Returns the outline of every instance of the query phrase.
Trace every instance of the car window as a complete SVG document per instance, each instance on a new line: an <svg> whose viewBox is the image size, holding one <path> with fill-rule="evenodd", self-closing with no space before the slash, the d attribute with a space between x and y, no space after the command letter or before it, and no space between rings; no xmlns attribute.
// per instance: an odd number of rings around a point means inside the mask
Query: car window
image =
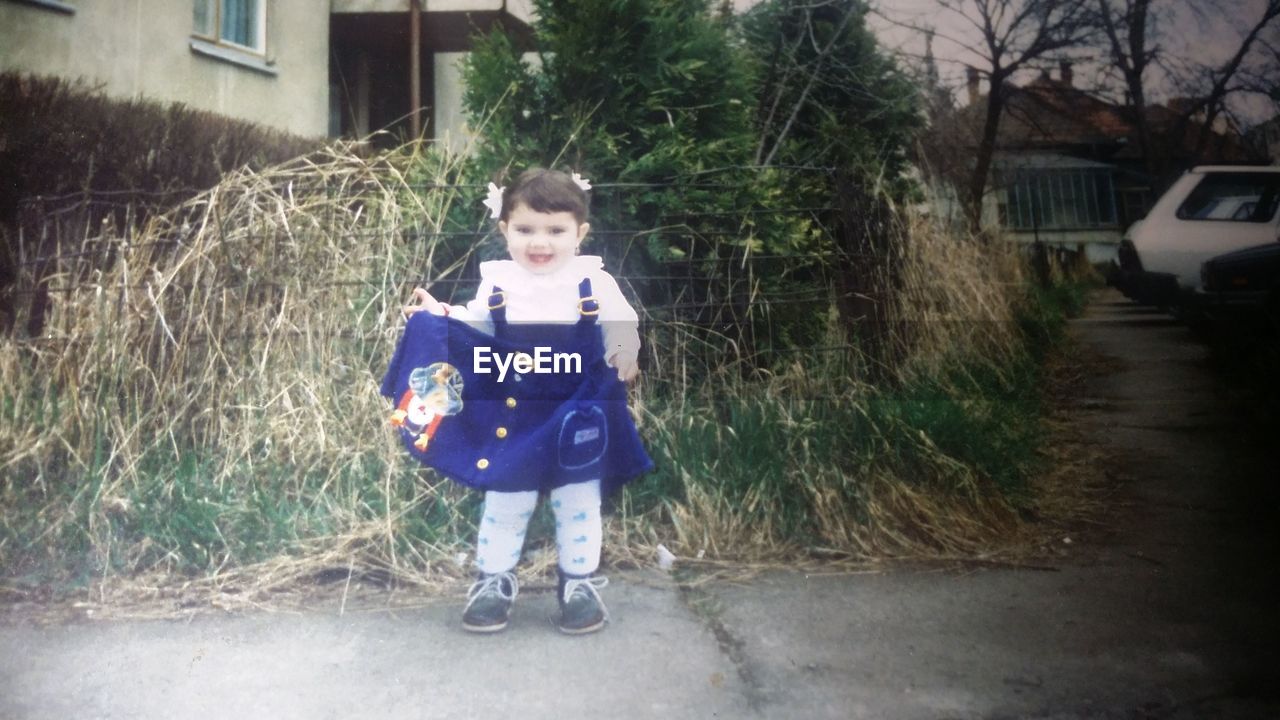
<svg viewBox="0 0 1280 720"><path fill-rule="evenodd" d="M1280 173L1207 173L1177 209L1177 218L1185 220L1209 220L1264 223L1274 219L1280 199Z"/></svg>

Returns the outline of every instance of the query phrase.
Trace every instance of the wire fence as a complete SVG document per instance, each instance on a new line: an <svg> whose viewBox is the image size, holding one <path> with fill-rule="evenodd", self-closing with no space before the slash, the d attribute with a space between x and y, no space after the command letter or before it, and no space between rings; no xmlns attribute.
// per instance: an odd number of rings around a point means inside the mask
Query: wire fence
<svg viewBox="0 0 1280 720"><path fill-rule="evenodd" d="M640 313L642 332L652 336L699 329L734 347L739 356L763 362L799 352L841 353L855 350L850 343L796 342L790 317L819 318L841 302L869 298L873 290L836 282L838 276L854 265L883 262L875 253L842 251L829 230L836 208L805 203L798 207L686 208L663 215L652 227L593 227L589 251L602 257ZM86 292L111 297L156 291L156 283L141 271L103 281L106 272L125 255L180 253L193 244L202 200L193 188L157 192L107 191L31 198L20 205L16 242L10 242L8 264L15 279L0 290L0 302L8 307L9 341L45 347L70 340L43 333L41 319L52 304ZM489 222L476 218L475 227L353 227L331 211L329 227L308 227L304 232L337 234L346 241L389 240L409 246L443 244L451 250L448 273L426 268L357 280L316 278L310 288L363 294L396 293L407 300L413 287L424 286L445 302L462 302L474 295L481 247L500 257L502 242ZM665 183L598 183L592 188L593 206L606 205L615 215L631 193L676 189L732 190L738 185L716 180L714 171ZM747 221L788 222L797 218L805 219L808 245L788 251L754 249L751 234L734 225ZM203 284L168 282L164 290L183 294L268 293L288 290L297 279L282 280L269 275ZM237 228L218 237L218 243L266 247L288 239L286 231L262 232L254 228ZM484 189L478 184L412 183L408 187L417 194L452 193L470 199ZM352 191L324 183L290 182L274 189L291 197ZM335 332L333 339L366 342L383 339L378 332ZM150 219L160 216L168 218L166 237L139 232ZM694 254L654 253L652 247L697 248ZM830 172L825 168L791 168L795 172ZM255 332L221 338L252 340ZM200 337L186 336L184 342L201 343ZM25 312L27 323L15 322Z"/></svg>

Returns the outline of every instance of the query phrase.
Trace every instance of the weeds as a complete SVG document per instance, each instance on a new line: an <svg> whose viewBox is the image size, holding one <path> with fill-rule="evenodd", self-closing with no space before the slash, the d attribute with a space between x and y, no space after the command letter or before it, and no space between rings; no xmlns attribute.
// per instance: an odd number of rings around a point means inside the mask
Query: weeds
<svg viewBox="0 0 1280 720"><path fill-rule="evenodd" d="M399 525L421 512L437 519L431 544L466 520L450 510L457 498L427 494L379 421L385 410L374 381L397 334L404 268L433 267L434 244L407 242L408 231L443 221L442 197L419 198L405 182L403 168L388 160L367 161L340 150L260 173L238 173L176 211L124 236L87 237L80 247L56 249L62 265L44 278L54 299L41 337L0 344L0 405L8 418L0 435L0 468L3 472L0 558L9 573L61 576L159 571L187 577L212 576L267 560L313 541L383 529L377 554L396 565ZM420 155L399 161L450 173L448 163Z"/></svg>
<svg viewBox="0 0 1280 720"><path fill-rule="evenodd" d="M412 464L388 429L377 383L400 330L399 307L409 291L400 279L425 267L433 278L451 275L471 259L433 240L453 205L452 189L416 194L406 178L447 186L457 170L450 160L413 148L369 161L339 149L259 173L240 173L144 228L87 237L79 246L57 248L62 264L43 277L53 299L42 338L0 340L0 559L9 587L109 588L133 579L154 594L173 582L254 603L289 585L339 574L383 577L410 584L452 583L465 572L478 497ZM901 262L902 285L888 314L903 352L889 382L868 385L865 359L855 350L811 354L765 369L735 357L714 367L658 362L634 397L639 425L659 470L628 487L607 524L609 559L617 565L642 563L660 541L685 558L760 561L807 556L864 558L951 555L1002 542L1014 530L1038 440L1038 357L1058 336L1063 309L1080 300L1069 292L1029 293L1013 251L959 242L920 222L909 228ZM649 337L663 339L662 358L705 358L717 339L684 326L654 325ZM534 527L532 574L549 568L550 529ZM849 348L833 320L826 323L826 345Z"/></svg>

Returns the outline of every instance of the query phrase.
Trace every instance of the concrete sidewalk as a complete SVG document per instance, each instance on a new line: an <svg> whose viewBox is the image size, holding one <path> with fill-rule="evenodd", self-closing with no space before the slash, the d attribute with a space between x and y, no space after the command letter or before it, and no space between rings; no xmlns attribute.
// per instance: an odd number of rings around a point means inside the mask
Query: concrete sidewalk
<svg viewBox="0 0 1280 720"><path fill-rule="evenodd" d="M588 717L736 717L747 711L733 664L719 649L713 635L682 605L676 592L623 581L606 591L617 620L604 632L581 638L563 637L547 619L556 610L553 593L521 593L510 627L500 635L476 636L461 630L458 603L442 603L415 610L283 614L197 618L189 622L118 622L43 628L21 627L0 630L1 661L0 718L370 718L559 717L577 707Z"/></svg>
<svg viewBox="0 0 1280 720"><path fill-rule="evenodd" d="M706 718L1273 717L1278 705L1239 697L1238 679L1252 670L1223 663L1222 639L1201 622L1170 622L1152 616L1150 590L1166 584L1160 567L1142 561L1140 566L1066 567L1057 572L1006 570L915 572L816 577L777 572L740 587L721 586L689 593L648 585L648 577L617 578L607 593L615 620L605 632L581 638L562 637L548 621L556 606L551 593L522 594L510 629L496 636L473 636L459 629L457 606L444 604L410 611L196 618L192 621L122 622L0 629L0 718L434 718L493 717Z"/></svg>
<svg viewBox="0 0 1280 720"><path fill-rule="evenodd" d="M658 569L615 575L604 592L615 621L602 634L575 638L560 635L548 620L556 611L552 593L522 591L511 626L498 636L471 636L459 628L460 599L409 610L369 610L203 617L187 622L114 622L0 627L0 718L459 718L463 717L558 718L1280 718L1280 633L1275 596L1276 507L1263 482L1272 455L1240 433L1204 365L1204 350L1173 322L1106 297L1074 328L1085 346L1119 359L1121 371L1092 380L1079 401L1093 438L1121 450L1125 509L1068 545L1050 568L898 568L884 573L820 576L775 571L743 584L706 584L683 589Z"/></svg>

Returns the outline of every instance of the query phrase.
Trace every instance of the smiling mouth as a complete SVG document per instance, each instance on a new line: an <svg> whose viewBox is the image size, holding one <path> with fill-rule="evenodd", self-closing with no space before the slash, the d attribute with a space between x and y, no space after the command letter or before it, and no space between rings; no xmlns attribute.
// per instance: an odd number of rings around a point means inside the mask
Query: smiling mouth
<svg viewBox="0 0 1280 720"><path fill-rule="evenodd" d="M552 261L555 257L555 255L550 253L527 253L526 257L532 264L546 264Z"/></svg>

